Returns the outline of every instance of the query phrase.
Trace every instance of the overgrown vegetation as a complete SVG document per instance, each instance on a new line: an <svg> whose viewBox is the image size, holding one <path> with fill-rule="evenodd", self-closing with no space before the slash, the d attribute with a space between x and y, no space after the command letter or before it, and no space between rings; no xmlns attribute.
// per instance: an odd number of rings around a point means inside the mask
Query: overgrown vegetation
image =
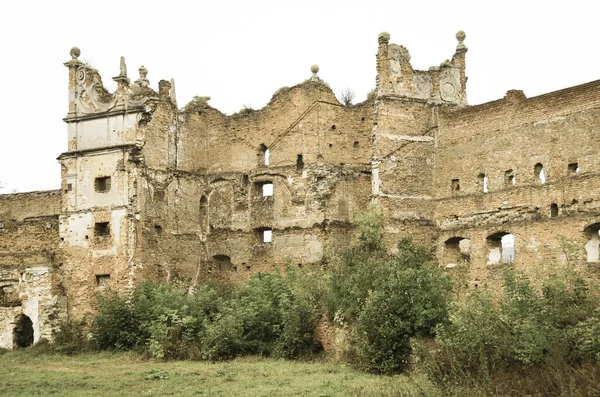
<svg viewBox="0 0 600 397"><path fill-rule="evenodd" d="M499 382L508 378L533 392L537 390L547 390L543 395L597 395L600 391L598 384L599 377L600 339L598 335L600 320L597 296L584 279L578 276L550 275L542 281L540 288L535 288L528 277L510 269L504 272L503 288L499 298L494 299L488 291L474 290L465 300L454 302L451 307L448 322L439 325L436 329L440 351L428 359L429 373L440 385L487 386L491 390L509 386L506 382L500 387ZM574 387L584 394L566 392ZM581 376L581 372L589 372L587 376ZM572 383L579 377L579 384Z"/></svg>
<svg viewBox="0 0 600 397"><path fill-rule="evenodd" d="M71 354L88 350L133 351L161 359L231 360L241 356L255 355L291 359L314 357L321 348L316 333L318 323L327 318L329 330L343 331L346 339L344 360L356 367L375 373L392 374L407 370L410 355L418 364L409 367L430 395L600 395L600 306L595 284L577 274L574 270L537 277L534 284L528 277L509 268L504 274L501 291L471 290L466 287L465 274L453 274L454 283L460 283L452 289L452 278L438 266L430 262L428 252L407 238L400 239L392 255L387 250L382 231L382 216L376 209L358 217L356 237L342 255L325 269L298 269L289 267L284 275L277 271L255 275L243 286L206 285L191 291L167 284L143 284L127 297L109 293L99 297L99 313L88 322L65 323L54 344L34 346L31 350L40 354L48 351ZM389 389L378 391L393 394L391 384Z"/></svg>
<svg viewBox="0 0 600 397"><path fill-rule="evenodd" d="M247 284L239 288L210 285L201 287L192 293L174 286L157 284L143 284L128 298L112 294L100 297L99 310L90 327L93 343L101 350L135 350L159 358L226 360L243 355L259 355L289 358L296 358L309 355L319 350L318 343L314 337L314 331L319 318L318 306L312 296L296 289L305 275L301 275L290 269L286 278L277 272L253 275Z"/></svg>
<svg viewBox="0 0 600 397"><path fill-rule="evenodd" d="M341 260L331 270L331 284L328 305L329 314L338 322L349 324L357 348L356 363L370 371L380 373L397 373L405 367L411 352L410 338L432 335L435 326L446 320L448 299L451 292L450 278L437 266L429 262L425 249L415 244L408 238L401 239L397 246L397 253L391 256L387 252L382 233L382 215L375 210L358 217L358 234L356 239L346 251Z"/></svg>

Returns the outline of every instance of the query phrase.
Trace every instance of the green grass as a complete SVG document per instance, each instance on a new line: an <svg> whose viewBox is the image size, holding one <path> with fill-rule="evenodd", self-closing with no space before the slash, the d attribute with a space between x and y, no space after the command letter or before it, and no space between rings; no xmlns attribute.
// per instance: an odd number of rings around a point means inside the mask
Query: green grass
<svg viewBox="0 0 600 397"><path fill-rule="evenodd" d="M14 351L0 355L0 396L181 396L396 396L432 396L439 395L425 377L401 375L390 377L370 375L341 365L324 362L302 362L270 359L258 357L242 358L227 362L212 363L187 361L163 361L143 359L138 355L126 353L91 353L74 356L47 354L37 354L31 351Z"/></svg>

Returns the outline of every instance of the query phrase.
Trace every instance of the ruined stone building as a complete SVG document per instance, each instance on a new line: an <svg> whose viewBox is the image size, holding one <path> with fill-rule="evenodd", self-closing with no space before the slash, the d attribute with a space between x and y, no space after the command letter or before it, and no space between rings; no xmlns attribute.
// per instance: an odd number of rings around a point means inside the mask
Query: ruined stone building
<svg viewBox="0 0 600 397"><path fill-rule="evenodd" d="M509 265L522 270L544 263L577 263L591 268L600 261L600 80L528 99L521 91L509 91L503 99L475 106L467 105L464 32L457 33L458 47L451 58L425 71L412 69L408 49L390 42L390 34L379 34L376 61L376 91L366 102L344 107L312 66L312 77L296 86L280 88L264 108L227 116L209 105L209 97L197 97L180 110L175 102L174 83L162 80L154 91L142 65L137 79L131 82L123 58L113 94L104 88L99 72L78 59L81 51L73 47L68 63L67 150L58 157L62 170L61 190L0 195L0 347L26 346L42 338L50 338L66 315L76 318L92 311L96 293L109 287L124 293L144 279L177 280L191 286L211 279L234 280L287 263L296 266L321 265L350 240L356 215L374 202L383 209L386 240L391 251L400 236L409 235L429 248L441 265L450 268L461 261L468 264L471 286L483 285L498 277L498 270Z"/></svg>

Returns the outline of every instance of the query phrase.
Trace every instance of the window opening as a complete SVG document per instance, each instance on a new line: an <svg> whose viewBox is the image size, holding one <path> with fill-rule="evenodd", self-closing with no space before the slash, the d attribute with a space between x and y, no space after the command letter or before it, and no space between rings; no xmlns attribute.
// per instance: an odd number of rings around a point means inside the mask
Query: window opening
<svg viewBox="0 0 600 397"><path fill-rule="evenodd" d="M107 222L97 222L99 223L95 223L94 229L95 237L106 237L110 235L110 230L109 223Z"/></svg>
<svg viewBox="0 0 600 397"><path fill-rule="evenodd" d="M587 242L584 247L586 251L588 263L596 263L600 262L600 223L595 223L583 229L587 236Z"/></svg>
<svg viewBox="0 0 600 397"><path fill-rule="evenodd" d="M573 163L569 163L568 166L568 173L571 175L575 175L579 173L580 171L579 167L577 162Z"/></svg>
<svg viewBox="0 0 600 397"><path fill-rule="evenodd" d="M68 192L72 191L72 183L68 183L67 186L67 190Z"/></svg>
<svg viewBox="0 0 600 397"><path fill-rule="evenodd" d="M257 155L258 157L258 165L261 166L268 166L270 162L270 152L266 145L262 143L259 147L259 150Z"/></svg>
<svg viewBox="0 0 600 397"><path fill-rule="evenodd" d="M265 197L272 197L273 195L273 183L264 183L262 186L262 196Z"/></svg>
<svg viewBox="0 0 600 397"><path fill-rule="evenodd" d="M111 177L105 176L103 177L99 177L95 178L95 184L94 182L95 190L96 192L101 193L107 193L110 191L111 187Z"/></svg>
<svg viewBox="0 0 600 397"><path fill-rule="evenodd" d="M304 168L303 155L301 154L299 154L297 155L296 168L298 171L303 169Z"/></svg>
<svg viewBox="0 0 600 397"><path fill-rule="evenodd" d="M274 186L272 182L257 182L256 184L255 182L256 196L259 197L272 197L274 192Z"/></svg>
<svg viewBox="0 0 600 397"><path fill-rule="evenodd" d="M543 166L541 163L537 163L534 167L534 174L536 181L540 183L541 184L545 184L546 180L546 179L544 171Z"/></svg>
<svg viewBox="0 0 600 397"><path fill-rule="evenodd" d="M223 270L232 270L233 268L230 257L226 255L216 255L212 257L215 264L215 268L222 271Z"/></svg>
<svg viewBox="0 0 600 397"><path fill-rule="evenodd" d="M353 145L354 149L358 149L359 147L359 141L354 141Z"/></svg>
<svg viewBox="0 0 600 397"><path fill-rule="evenodd" d="M556 203L552 203L550 207L550 215L551 217L555 217L558 216L558 210L559 212L558 205Z"/></svg>
<svg viewBox="0 0 600 397"><path fill-rule="evenodd" d="M510 185L515 185L516 183L516 178L512 169L505 171L505 184Z"/></svg>
<svg viewBox="0 0 600 397"><path fill-rule="evenodd" d="M468 262L470 259L470 240L466 238L460 237L453 237L445 241L444 248L444 263L446 264L446 268L452 268L456 266L462 262Z"/></svg>
<svg viewBox="0 0 600 397"><path fill-rule="evenodd" d="M488 193L488 179L486 175L484 173L480 173L478 176L480 186L482 186L482 189L484 193Z"/></svg>
<svg viewBox="0 0 600 397"><path fill-rule="evenodd" d="M264 229L263 232L263 242L266 243L271 243L272 241L272 229Z"/></svg>
<svg viewBox="0 0 600 397"><path fill-rule="evenodd" d="M451 182L451 191L459 191L460 189L459 179L452 179Z"/></svg>
<svg viewBox="0 0 600 397"><path fill-rule="evenodd" d="M510 264L514 263L515 255L514 241L515 241L513 234L503 232L499 232L487 237L488 255L488 265L501 264Z"/></svg>
<svg viewBox="0 0 600 397"><path fill-rule="evenodd" d="M102 275L97 275L95 276L96 280L96 286L99 288L104 289L108 289L110 286L110 274L100 274Z"/></svg>

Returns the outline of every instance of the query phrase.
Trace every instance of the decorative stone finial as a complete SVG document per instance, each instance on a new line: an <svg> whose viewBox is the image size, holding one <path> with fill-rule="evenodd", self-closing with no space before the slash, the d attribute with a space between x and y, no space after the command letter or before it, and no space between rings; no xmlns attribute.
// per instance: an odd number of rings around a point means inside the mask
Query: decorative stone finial
<svg viewBox="0 0 600 397"><path fill-rule="evenodd" d="M320 69L318 65L314 64L315 65L312 65L310 69L312 73L312 78L311 76L310 81L317 82L321 82L321 80L318 76L317 73L318 73Z"/></svg>
<svg viewBox="0 0 600 397"><path fill-rule="evenodd" d="M140 77L139 78L136 82L140 87L148 87L149 85L149 81L147 78L148 70L142 65L139 69L139 73Z"/></svg>
<svg viewBox="0 0 600 397"><path fill-rule="evenodd" d="M121 84L122 83L125 85L129 85L130 80L127 76L127 69L124 57L122 55L120 58L120 71L118 76L114 77L113 76L113 80Z"/></svg>
<svg viewBox="0 0 600 397"><path fill-rule="evenodd" d="M120 59L120 72L119 76L127 77L127 70L125 61L124 56L121 56Z"/></svg>
<svg viewBox="0 0 600 397"><path fill-rule="evenodd" d="M71 56L73 60L77 60L81 53L80 49L77 47L75 46L71 48L70 53Z"/></svg>
<svg viewBox="0 0 600 397"><path fill-rule="evenodd" d="M387 43L389 42L391 37L390 34L384 31L385 32L381 32L378 36L378 41L380 44L383 43Z"/></svg>
<svg viewBox="0 0 600 397"><path fill-rule="evenodd" d="M461 30L457 32L455 37L459 43L457 46L457 51L462 50L467 50L467 48L464 44L463 41L465 40L466 36L465 32Z"/></svg>

